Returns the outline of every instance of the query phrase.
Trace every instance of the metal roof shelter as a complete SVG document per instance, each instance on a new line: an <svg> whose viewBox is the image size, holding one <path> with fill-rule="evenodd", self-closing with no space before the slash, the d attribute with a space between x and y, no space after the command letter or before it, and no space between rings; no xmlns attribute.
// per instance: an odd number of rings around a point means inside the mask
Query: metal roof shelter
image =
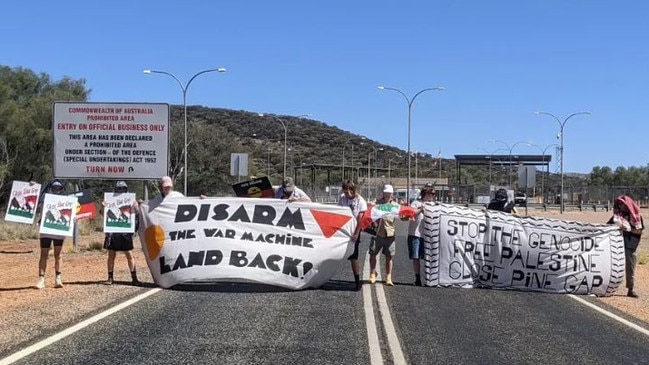
<svg viewBox="0 0 649 365"><path fill-rule="evenodd" d="M470 166L487 166L495 164L502 166L512 167L520 165L529 166L546 166L548 169L552 156L548 154L544 155L531 155L507 154L505 155L473 154L471 155L454 155L456 162L456 175L458 178L458 184L461 184L460 177L461 168L463 165Z"/></svg>

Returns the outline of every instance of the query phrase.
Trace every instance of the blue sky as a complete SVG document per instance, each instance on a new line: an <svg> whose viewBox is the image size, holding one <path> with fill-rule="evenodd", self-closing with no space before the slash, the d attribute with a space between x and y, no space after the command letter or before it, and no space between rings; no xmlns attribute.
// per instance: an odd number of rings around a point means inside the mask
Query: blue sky
<svg viewBox="0 0 649 365"><path fill-rule="evenodd" d="M171 78L141 73L146 68L169 71L185 82L195 73L208 68L227 67L228 72L200 75L188 89L188 104L287 115L312 114L314 119L404 150L407 146L407 104L400 94L376 89L380 85L397 88L410 96L425 88L443 86L446 91L422 93L412 106L411 149L451 158L455 154L478 154L504 147L488 140L498 139L510 145L530 140L542 148L558 142L559 124L551 117L534 115L537 110L549 112L562 119L575 112L590 111L592 115L574 117L565 125L565 172L590 172L593 166L645 166L648 162L642 146L649 130L645 117L649 92L648 3L641 1L381 1L227 1L42 1L13 1L3 4L3 20L0 24L0 65L20 66L59 77L86 78L93 102L163 102L182 105L182 92ZM513 148L512 154L541 154L540 149L520 143Z"/></svg>

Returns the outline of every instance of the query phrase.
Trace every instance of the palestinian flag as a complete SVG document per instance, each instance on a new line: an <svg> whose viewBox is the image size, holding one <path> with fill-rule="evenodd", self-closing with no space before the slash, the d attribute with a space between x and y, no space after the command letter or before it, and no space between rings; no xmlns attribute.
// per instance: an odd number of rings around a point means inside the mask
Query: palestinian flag
<svg viewBox="0 0 649 365"><path fill-rule="evenodd" d="M373 222L390 217L404 220L413 219L417 214L417 210L414 208L409 206L392 203L385 203L387 204L368 205L368 209L364 213L359 223L361 226L361 230L364 230L372 225Z"/></svg>

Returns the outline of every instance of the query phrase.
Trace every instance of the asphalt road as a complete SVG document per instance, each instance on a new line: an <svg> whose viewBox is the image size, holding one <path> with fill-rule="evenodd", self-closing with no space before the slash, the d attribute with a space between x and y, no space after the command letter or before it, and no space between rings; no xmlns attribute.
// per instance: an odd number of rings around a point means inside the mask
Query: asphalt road
<svg viewBox="0 0 649 365"><path fill-rule="evenodd" d="M413 277L404 237L399 237L393 287L384 287L377 283L370 291L371 302L364 305L363 292L354 292L350 267L346 264L333 279L321 289L295 292L267 286L240 284L194 284L161 291L16 362L20 364L303 364L369 364L378 357L371 357L365 313L375 314L375 319L381 363L400 363L390 343L390 323L385 323L377 302L384 293L397 338L407 364L649 364L649 337L622 325L563 295L480 289L425 288L412 286ZM368 244L365 238L360 248L365 252Z"/></svg>

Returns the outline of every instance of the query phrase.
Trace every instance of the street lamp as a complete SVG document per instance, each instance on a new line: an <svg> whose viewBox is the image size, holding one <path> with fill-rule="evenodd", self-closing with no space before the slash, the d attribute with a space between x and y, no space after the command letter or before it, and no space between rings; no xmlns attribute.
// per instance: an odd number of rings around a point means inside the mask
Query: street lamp
<svg viewBox="0 0 649 365"><path fill-rule="evenodd" d="M560 145L559 147L561 155L560 158L560 177L561 181L560 190L560 213L564 213L564 170L563 166L564 156L564 135L563 131L565 125L569 119L577 115L590 115L591 113L587 111L580 112L574 113L565 118L563 123L559 118L552 114L547 112L540 111L536 111L535 114L538 115L546 115L550 116L556 120L559 124L560 128L559 136L560 140Z"/></svg>
<svg viewBox="0 0 649 365"><path fill-rule="evenodd" d="M408 166L407 184L406 195L406 199L408 203L410 202L409 195L411 187L410 185L411 169L410 143L411 137L411 116L412 106L415 100L418 96L424 92L429 91L442 91L446 89L443 87L426 88L419 91L410 99L405 93L398 89L389 87L379 86L378 89L381 90L389 90L397 92L403 96L407 103L408 107L408 117L407 140Z"/></svg>
<svg viewBox="0 0 649 365"><path fill-rule="evenodd" d="M285 121L277 116L273 114L268 114L258 113L258 116L262 117L267 116L271 117L280 122L282 126L284 129L284 149L283 170L283 175L282 182L286 179L287 159L287 126ZM312 114L304 114L294 117L300 119L298 118L309 116Z"/></svg>
<svg viewBox="0 0 649 365"><path fill-rule="evenodd" d="M367 169L368 173L368 186L367 190L368 194L367 193L367 198L370 199L371 187L371 176L370 174L371 170L370 159L372 152L368 152L368 165ZM376 169L377 161L377 153L379 150L383 150L383 148L381 148L377 149L376 147L371 144L367 143L367 145L371 147L374 151L375 157L375 167ZM361 146L362 145L366 144L363 142L361 142ZM376 171L375 174L376 176Z"/></svg>
<svg viewBox="0 0 649 365"><path fill-rule="evenodd" d="M348 141L344 143L342 153L342 180L344 183L345 179L345 152L346 146L347 144L351 144L352 157L351 158L351 165L353 168L353 156L354 146L353 142L349 141ZM352 170L352 175L351 180L353 180L353 172Z"/></svg>
<svg viewBox="0 0 649 365"><path fill-rule="evenodd" d="M173 74L165 71L154 70L148 69L143 70L143 73L148 74L161 74L169 76L175 80L181 88L183 96L184 124L184 144L183 148L184 162L184 181L183 185L184 191L184 195L187 195L187 176L189 171L187 165L187 152L188 148L187 137L187 105L186 101L187 97L187 92L188 88L194 79L200 75L206 73L213 72L217 72L221 73L226 72L226 68L222 67L219 68L203 70L193 75L185 85Z"/></svg>
<svg viewBox="0 0 649 365"><path fill-rule="evenodd" d="M489 142L494 143L500 143L504 144L509 152L509 170L508 183L510 190L512 187L511 177L512 175L512 152L515 147L516 146L520 144L528 144L531 142L525 141L519 141L515 143L510 147L507 143L501 140L489 140Z"/></svg>
<svg viewBox="0 0 649 365"><path fill-rule="evenodd" d="M492 178L492 166L493 154L498 151L502 150L505 151L505 149L503 148L498 148L490 152L483 148L478 148L483 151L489 155L489 178L490 190L491 192ZM496 160L500 161L502 167L502 161L499 159Z"/></svg>
<svg viewBox="0 0 649 365"><path fill-rule="evenodd" d="M542 153L542 158L543 162L545 162L546 166L546 172L545 174L541 173L541 185L542 199L542 203L545 203L544 178L547 173L549 176L549 163L545 161L545 158L546 152L548 148L555 146L555 147L559 147L559 145L555 143L556 144L551 144L543 148L533 143L529 143L530 146L533 146L538 148Z"/></svg>

